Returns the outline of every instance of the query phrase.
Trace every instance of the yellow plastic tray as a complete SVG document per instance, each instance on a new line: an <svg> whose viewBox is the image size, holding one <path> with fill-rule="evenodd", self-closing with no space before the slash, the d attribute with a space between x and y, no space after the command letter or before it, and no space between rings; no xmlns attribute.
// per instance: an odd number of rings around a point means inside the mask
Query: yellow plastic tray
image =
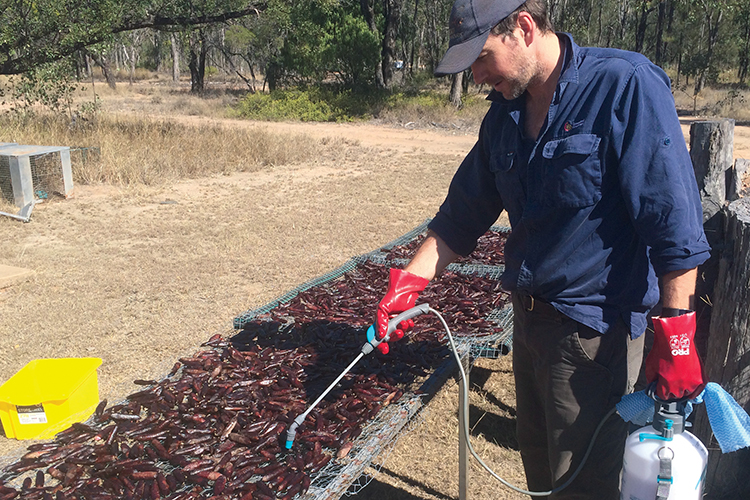
<svg viewBox="0 0 750 500"><path fill-rule="evenodd" d="M58 359L42 359L31 361L0 387L0 419L7 437L19 439L48 439L77 422L87 419L94 411L99 401L98 390L97 369L102 363L101 358L62 358Z"/></svg>

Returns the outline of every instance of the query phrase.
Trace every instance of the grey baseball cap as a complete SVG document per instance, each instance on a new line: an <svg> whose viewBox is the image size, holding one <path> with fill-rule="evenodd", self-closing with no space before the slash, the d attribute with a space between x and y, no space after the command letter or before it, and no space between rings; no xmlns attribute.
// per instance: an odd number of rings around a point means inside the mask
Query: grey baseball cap
<svg viewBox="0 0 750 500"><path fill-rule="evenodd" d="M523 4L526 0L456 0L452 8L449 24L450 36L449 47L436 69L433 75L440 76L458 73L470 67L480 54L492 28Z"/></svg>

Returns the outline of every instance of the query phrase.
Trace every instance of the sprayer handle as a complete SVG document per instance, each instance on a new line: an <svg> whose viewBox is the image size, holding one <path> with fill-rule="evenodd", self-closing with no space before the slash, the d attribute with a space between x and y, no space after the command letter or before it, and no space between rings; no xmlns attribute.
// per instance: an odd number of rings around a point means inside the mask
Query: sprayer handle
<svg viewBox="0 0 750 500"><path fill-rule="evenodd" d="M430 306L426 303L415 306L401 313L389 321L385 337L379 340L375 332L376 325L370 325L367 331L367 340L362 347L361 352L365 355L369 354L382 343L387 343L390 339L390 335L397 329L399 324L403 321L408 320L422 314L429 312Z"/></svg>
<svg viewBox="0 0 750 500"><path fill-rule="evenodd" d="M430 304L424 303L415 306L401 313L389 320L386 334L382 340L383 341L387 341L390 339L390 335L397 329L399 324L403 321L408 320L425 313L429 312Z"/></svg>

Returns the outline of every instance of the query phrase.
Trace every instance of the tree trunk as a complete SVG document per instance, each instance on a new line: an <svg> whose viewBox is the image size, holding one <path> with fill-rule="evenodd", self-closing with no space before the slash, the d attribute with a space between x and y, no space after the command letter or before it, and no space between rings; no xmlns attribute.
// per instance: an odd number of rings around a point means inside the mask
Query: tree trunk
<svg viewBox="0 0 750 500"><path fill-rule="evenodd" d="M383 37L382 54L382 61L383 83L386 88L390 88L393 82L394 66L396 50L396 40L400 21L402 5L403 0L383 0L385 17L385 25Z"/></svg>
<svg viewBox="0 0 750 500"><path fill-rule="evenodd" d="M741 85L743 86L747 77L750 64L750 12L744 20L744 49L740 51L740 57L738 73L738 77Z"/></svg>
<svg viewBox="0 0 750 500"><path fill-rule="evenodd" d="M135 77L135 73L137 62L137 48L134 44L129 50L126 48L128 58L129 66L129 86L133 84Z"/></svg>
<svg viewBox="0 0 750 500"><path fill-rule="evenodd" d="M178 83L180 78L180 50L179 39L175 33L171 33L170 38L171 45L172 65L172 79L174 83Z"/></svg>
<svg viewBox="0 0 750 500"><path fill-rule="evenodd" d="M655 56L654 61L658 66L663 67L664 63L663 42L664 25L666 17L667 5L665 1L659 1L658 10L656 32L656 39Z"/></svg>
<svg viewBox="0 0 750 500"><path fill-rule="evenodd" d="M94 61L101 69L109 87L114 90L116 89L116 80L114 75L110 67L108 58L104 54L100 55L90 52L89 54Z"/></svg>
<svg viewBox="0 0 750 500"><path fill-rule="evenodd" d="M629 5L627 0L619 0L618 5L619 23L619 27L618 40L625 40L625 36L627 28L629 21Z"/></svg>
<svg viewBox="0 0 750 500"><path fill-rule="evenodd" d="M200 29L196 38L191 42L190 51L190 59L188 64L191 74L191 93L202 93L204 89L205 65L207 48L206 46L205 33Z"/></svg>
<svg viewBox="0 0 750 500"><path fill-rule="evenodd" d="M704 229L708 242L712 248L710 257L699 269L699 278L696 288L696 296L704 299L713 297L713 289L719 270L719 255L718 250L722 244L722 220L720 211L725 204L727 180L733 164L733 152L734 120L727 119L719 121L704 121L692 123L690 130L690 154L701 199ZM698 327L696 337L696 344L700 352L706 352L705 349L711 314L704 304L716 302L712 300L696 300L696 308L698 315Z"/></svg>
<svg viewBox="0 0 750 500"><path fill-rule="evenodd" d="M723 16L723 12L719 10L714 21L714 13L710 11L706 13L706 20L708 24L708 42L706 56L706 61L704 66L700 71L696 80L694 95L698 95L703 89L706 82L706 77L713 65L713 54L714 48L718 40L719 29Z"/></svg>
<svg viewBox="0 0 750 500"><path fill-rule="evenodd" d="M713 307L705 368L708 379L723 386L746 411L750 411L750 289L747 285L750 281L750 199L744 198L733 203L723 210L723 249L720 256L718 276L712 300ZM750 497L750 448L726 454L720 452L711 431L704 405L699 405L696 409L694 432L709 448L709 457L706 479L707 492L710 498L740 499Z"/></svg>
<svg viewBox="0 0 750 500"><path fill-rule="evenodd" d="M590 0L586 5L583 17L584 17L585 21L585 26L587 26L586 33L587 40L586 41L587 45L591 45L591 19L594 9L594 0Z"/></svg>
<svg viewBox="0 0 750 500"><path fill-rule="evenodd" d="M735 121L730 119L715 121L706 121L694 122L690 129L690 153L701 198L704 224L721 209L726 199L727 172L732 168L733 160L733 142Z"/></svg>
<svg viewBox="0 0 750 500"><path fill-rule="evenodd" d="M464 95L468 94L469 89L469 85L473 78L473 72L472 74L471 67L463 72L462 85L462 91Z"/></svg>
<svg viewBox="0 0 750 500"><path fill-rule="evenodd" d="M743 196L743 180L745 176L750 170L750 160L737 158L728 177L727 188L727 201L732 202Z"/></svg>
<svg viewBox="0 0 750 500"><path fill-rule="evenodd" d="M155 31L154 34L155 56L154 64L157 73L161 73L163 69L163 59L161 53L162 48L163 44L162 39L162 35L160 31Z"/></svg>
<svg viewBox="0 0 750 500"><path fill-rule="evenodd" d="M79 82L82 80L83 76L81 69L81 65L85 65L84 59L85 61L85 57L80 51L76 53L74 58L74 62L76 77L76 81Z"/></svg>
<svg viewBox="0 0 750 500"><path fill-rule="evenodd" d="M411 42L411 49L409 59L409 73L413 75L414 72L415 58L417 36L414 36ZM418 16L419 10L419 4L420 0L415 0L414 7L414 12L412 22L412 24L415 28L417 25Z"/></svg>
<svg viewBox="0 0 750 500"><path fill-rule="evenodd" d="M646 32L647 27L648 17L653 9L647 7L647 0L642 2L639 11L638 19L639 17L638 25L636 33L635 46L635 52L643 53L643 50Z"/></svg>
<svg viewBox="0 0 750 500"><path fill-rule="evenodd" d="M380 37L375 18L373 5L370 2L370 0L360 0L360 5L363 16L371 32L379 39ZM382 69L375 72L376 80L376 84L378 88L385 88L385 83Z"/></svg>
<svg viewBox="0 0 750 500"><path fill-rule="evenodd" d="M559 17L559 21L560 27L561 30L565 30L566 14L567 0L562 0L562 5Z"/></svg>
<svg viewBox="0 0 750 500"><path fill-rule="evenodd" d="M452 75L452 79L450 92L449 101L455 108L460 108L462 105L462 84L464 75L463 71Z"/></svg>
<svg viewBox="0 0 750 500"><path fill-rule="evenodd" d="M679 88L680 86L680 80L682 65L683 51L684 33L684 29L680 35L680 39L678 51L677 75L676 87Z"/></svg>
<svg viewBox="0 0 750 500"><path fill-rule="evenodd" d="M663 44L662 49L663 59L665 63L670 62L670 50L669 41L674 40L673 31L674 20L675 10L675 0L668 0L668 12L667 17L666 36L667 40L662 41Z"/></svg>

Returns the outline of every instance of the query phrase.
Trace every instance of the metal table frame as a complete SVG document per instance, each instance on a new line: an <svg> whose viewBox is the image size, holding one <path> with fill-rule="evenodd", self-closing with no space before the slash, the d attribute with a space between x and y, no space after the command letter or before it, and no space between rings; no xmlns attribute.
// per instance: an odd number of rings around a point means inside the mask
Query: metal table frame
<svg viewBox="0 0 750 500"><path fill-rule="evenodd" d="M465 423L469 418L469 413L468 394L465 395L464 385L459 383L458 427L459 443L458 455L459 461L459 500L468 500L469 461L469 454L470 454L466 437L463 431ZM467 379L467 384L470 389L470 375L471 363L468 355L461 359ZM465 401L466 404L461 403Z"/></svg>

